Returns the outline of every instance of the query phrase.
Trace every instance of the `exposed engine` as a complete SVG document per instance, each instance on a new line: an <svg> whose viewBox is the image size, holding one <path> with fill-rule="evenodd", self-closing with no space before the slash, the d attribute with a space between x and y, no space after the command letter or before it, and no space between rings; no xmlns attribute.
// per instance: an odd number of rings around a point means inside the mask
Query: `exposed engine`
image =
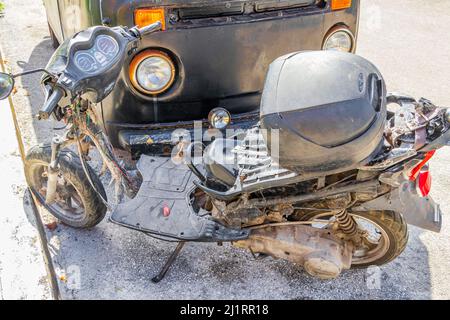
<svg viewBox="0 0 450 320"><path fill-rule="evenodd" d="M291 261L302 265L309 274L325 279L334 278L340 274L342 270L350 268L352 262L351 255L358 248L371 246L367 239L367 233L357 225L351 214L352 208L391 192L393 187L398 187L403 170L395 176L396 183L390 183L394 180L388 171L379 176L379 170L402 162L418 154L416 150L448 129L448 112L431 104L428 100L422 99L417 103L404 97L396 101L392 95L389 101L399 103L402 108L387 112L386 128L382 148L372 161L355 169L313 178L309 175L283 168L269 155L264 138L258 126L248 131L244 139L227 152L235 159L235 185L241 192L238 197L228 199L219 199L207 195L211 216L221 223L232 227L252 230L249 239L234 242L235 246L249 250L254 254L266 255ZM334 217L319 230L312 224L322 216ZM404 166L410 168L417 164L417 159ZM217 140L215 149L221 142ZM214 189L214 181L209 185Z"/></svg>

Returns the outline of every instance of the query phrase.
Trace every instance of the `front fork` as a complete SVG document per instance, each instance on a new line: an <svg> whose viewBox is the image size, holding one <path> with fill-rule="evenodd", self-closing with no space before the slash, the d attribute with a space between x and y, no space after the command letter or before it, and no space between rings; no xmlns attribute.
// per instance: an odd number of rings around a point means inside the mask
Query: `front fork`
<svg viewBox="0 0 450 320"><path fill-rule="evenodd" d="M109 147L108 141L106 141L102 134L96 134L90 129L86 128L84 134L91 139L99 152L104 163L111 173L116 184L115 187L116 194L118 201L119 201L125 191L131 198L137 191L138 187L136 186L138 182L134 181L134 178L130 177L125 169L120 166ZM58 176L60 172L59 165L59 154L60 150L72 144L78 144L80 157L83 157L84 152L76 138L67 138L67 134L63 137L55 135L51 143L51 160L48 166L48 171L47 192L45 200L46 204L51 204L56 200L57 190ZM126 190L122 190L125 186ZM82 158L81 161L85 161Z"/></svg>
<svg viewBox="0 0 450 320"><path fill-rule="evenodd" d="M61 150L61 146L65 143L64 139L57 135L53 137L51 144L51 160L48 166L48 172L47 191L45 200L46 204L51 204L55 201L57 193L56 193L59 171L59 151Z"/></svg>

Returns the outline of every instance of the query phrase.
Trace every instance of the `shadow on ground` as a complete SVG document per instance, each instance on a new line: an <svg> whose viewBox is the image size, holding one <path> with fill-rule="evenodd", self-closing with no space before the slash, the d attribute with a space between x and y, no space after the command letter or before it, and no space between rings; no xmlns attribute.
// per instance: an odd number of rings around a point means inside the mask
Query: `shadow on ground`
<svg viewBox="0 0 450 320"><path fill-rule="evenodd" d="M43 74L41 73L35 73L22 77L21 82L28 95L28 100L32 115L37 115L44 101L44 95L40 84L40 80ZM47 37L35 47L28 61L18 61L16 65L24 71L40 68L44 68L47 64L53 52L53 48L49 37ZM54 132L52 129L56 127L62 127L61 123L58 124L56 121L38 121L37 119L33 119L32 124L36 138L39 143L45 143L50 142Z"/></svg>

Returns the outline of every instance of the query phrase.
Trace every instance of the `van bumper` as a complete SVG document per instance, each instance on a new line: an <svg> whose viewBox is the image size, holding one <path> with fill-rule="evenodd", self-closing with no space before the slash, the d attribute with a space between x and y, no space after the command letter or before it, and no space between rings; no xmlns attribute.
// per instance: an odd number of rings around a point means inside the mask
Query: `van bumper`
<svg viewBox="0 0 450 320"><path fill-rule="evenodd" d="M232 121L228 127L224 130L211 129L207 119L195 121L183 121L170 123L143 125L139 125L125 124L125 129L120 130L118 135L120 147L131 153L133 159L137 159L142 154L158 156L170 156L173 148L178 142L180 136L189 137L191 142L200 138L205 145L211 142L211 137L224 137L240 130L246 130L256 125L259 120L259 112L251 112L238 115L232 115ZM197 128L198 132L194 132Z"/></svg>

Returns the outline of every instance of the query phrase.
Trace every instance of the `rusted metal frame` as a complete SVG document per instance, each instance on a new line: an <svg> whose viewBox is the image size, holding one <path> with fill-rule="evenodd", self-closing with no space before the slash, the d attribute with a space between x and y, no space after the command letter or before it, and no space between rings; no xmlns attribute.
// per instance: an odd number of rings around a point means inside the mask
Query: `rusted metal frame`
<svg viewBox="0 0 450 320"><path fill-rule="evenodd" d="M265 207L288 203L298 203L311 201L320 199L339 194L358 191L362 192L363 191L368 189L375 188L379 186L378 180L369 180L371 181L362 182L335 188L330 190L321 191L317 191L317 192L287 197L281 197L261 199L252 199L247 202L248 206L253 207Z"/></svg>
<svg viewBox="0 0 450 320"><path fill-rule="evenodd" d="M115 182L115 191L117 199L120 200L125 192L125 188L129 188L135 191L137 187L132 183L132 178L128 176L127 171L120 166L110 148L110 146L108 146L108 142L101 132L96 134L86 127L86 130L82 130L92 141L96 147L100 154L104 164L108 169L111 172L112 178ZM97 134L101 134L100 138Z"/></svg>
<svg viewBox="0 0 450 320"><path fill-rule="evenodd" d="M97 121L94 113L90 112L90 108L88 106L87 110L75 116L72 126L66 131L63 139L61 139L59 149L62 149L72 144L77 145L79 155L85 172L91 185L95 191L95 187L87 170L85 157L89 154L89 145L86 146L87 143L82 141L83 138L87 137L93 142L99 153L103 161L102 173L107 169L111 172L112 178L115 182L115 192L118 201L122 197L126 187L136 192L138 187L134 185L133 180L116 160L108 140L103 134L101 130L98 130L96 125ZM110 207L106 200L99 194L105 204L109 209ZM92 122L87 124L86 115L89 115ZM49 168L49 174L51 171Z"/></svg>
<svg viewBox="0 0 450 320"><path fill-rule="evenodd" d="M101 171L101 175L107 168L111 173L112 177L112 181L115 181L115 188L116 200L120 200L128 189L136 192L138 188L134 183L132 178L128 175L126 170L118 163L112 150L112 147L108 139L101 130L99 130L96 124L98 123L95 114L90 107L86 111L86 113L93 122L87 123L86 117L78 117L78 124L79 133L88 137L93 143L97 149L103 161L103 167ZM83 157L79 138L77 138L78 141L80 157Z"/></svg>

